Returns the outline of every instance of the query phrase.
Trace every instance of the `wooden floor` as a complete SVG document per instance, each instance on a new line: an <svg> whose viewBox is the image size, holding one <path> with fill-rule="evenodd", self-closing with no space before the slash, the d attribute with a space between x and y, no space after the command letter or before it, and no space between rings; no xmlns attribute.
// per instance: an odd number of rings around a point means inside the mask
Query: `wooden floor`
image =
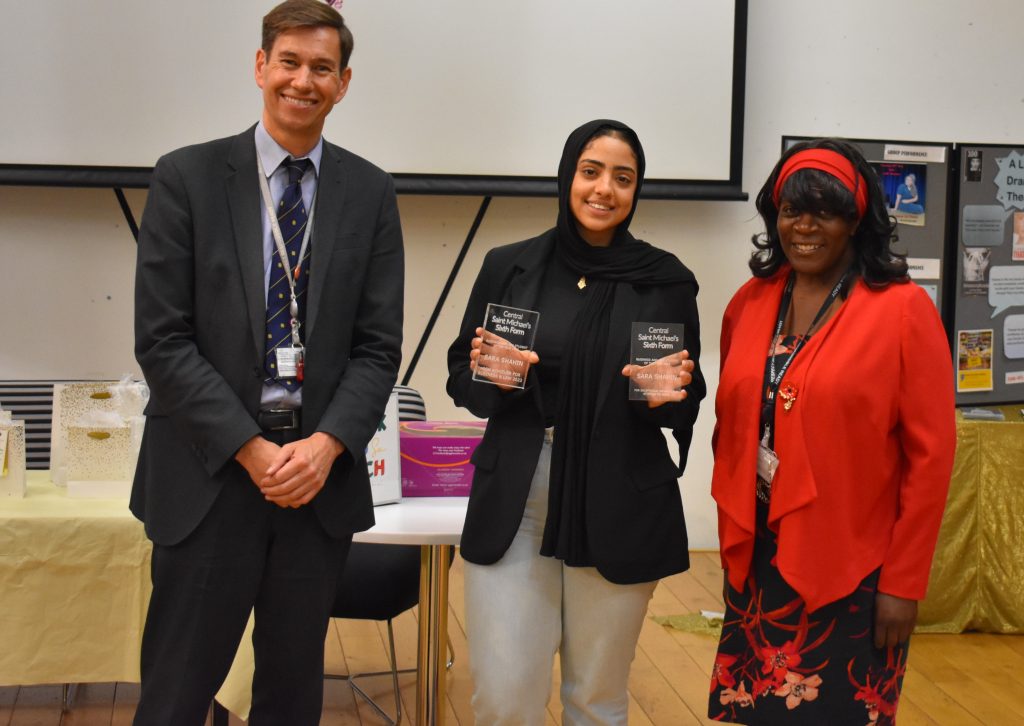
<svg viewBox="0 0 1024 726"><path fill-rule="evenodd" d="M971 634L963 635L915 635L899 713L899 726L938 725L1011 726L1024 723L1024 703L1020 685L1024 677L1024 637ZM672 726L712 723L703 717L716 644L713 638L667 629L648 619L644 624L630 680L630 724L638 726ZM0 726L96 726L129 725L139 693L137 684L85 684L77 689L71 712L61 714L61 686L0 687ZM694 553L692 570L661 582L649 607L652 615L684 614L702 609L721 610L721 577L715 553ZM326 648L327 668L336 672L381 670L386 667L386 630L382 624L360 621L333 621ZM470 703L471 685L467 665L464 625L462 561L457 559L451 575L451 634L457 659L448 683L447 724L473 725ZM350 726L378 724L382 721L341 682L327 682L322 724ZM395 621L399 665L409 669L415 665L416 620L413 611ZM402 699L407 717L414 712L415 686L413 674L401 678ZM557 690L558 674L556 666L547 724L560 724ZM368 690L391 706L388 678L368 682ZM233 726L242 722L232 717Z"/></svg>

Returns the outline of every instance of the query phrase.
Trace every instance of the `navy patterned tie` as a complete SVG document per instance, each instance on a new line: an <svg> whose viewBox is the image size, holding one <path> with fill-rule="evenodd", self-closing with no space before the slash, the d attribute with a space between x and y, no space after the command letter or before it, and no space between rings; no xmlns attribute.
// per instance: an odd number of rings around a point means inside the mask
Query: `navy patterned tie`
<svg viewBox="0 0 1024 726"><path fill-rule="evenodd" d="M288 157L281 164L288 172L288 182L278 205L277 217L285 243L289 264L287 271L283 266L275 243L268 286L267 302L265 371L268 376L266 383L277 383L292 391L299 389L300 383L296 378L281 378L277 376L276 348L291 345L290 289L286 275L293 275L301 248L307 222L307 213L302 198L301 179L312 164L308 159L295 160ZM309 250L307 246L295 284L300 323L305 320L305 306L308 271Z"/></svg>

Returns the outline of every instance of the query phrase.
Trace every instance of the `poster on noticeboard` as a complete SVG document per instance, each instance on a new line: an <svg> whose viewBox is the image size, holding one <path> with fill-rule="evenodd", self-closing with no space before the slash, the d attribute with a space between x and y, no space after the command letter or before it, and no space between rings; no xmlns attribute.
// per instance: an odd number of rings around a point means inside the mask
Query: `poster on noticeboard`
<svg viewBox="0 0 1024 726"><path fill-rule="evenodd" d="M978 391L991 391L993 387L992 352L993 329L978 329L976 330L960 330L957 334L957 392Z"/></svg>
<svg viewBox="0 0 1024 726"><path fill-rule="evenodd" d="M1024 148L988 145L965 145L961 147L961 168L958 193L958 216L954 228L957 234L955 305L957 404L962 405L986 405L1024 400Z"/></svg>

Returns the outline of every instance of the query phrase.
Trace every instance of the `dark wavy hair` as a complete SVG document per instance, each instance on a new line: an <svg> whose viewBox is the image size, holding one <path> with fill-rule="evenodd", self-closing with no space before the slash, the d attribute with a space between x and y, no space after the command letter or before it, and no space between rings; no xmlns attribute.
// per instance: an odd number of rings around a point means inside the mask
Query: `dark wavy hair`
<svg viewBox="0 0 1024 726"><path fill-rule="evenodd" d="M787 260L783 251L777 228L779 211L773 198L775 183L786 160L799 151L817 148L826 149L839 153L851 162L867 183L867 208L851 240L855 251L853 269L870 287L884 287L891 283L909 281L906 255L893 251L892 246L897 240L895 220L889 216L881 184L874 170L855 146L841 139L827 138L801 142L794 145L783 154L756 197L756 207L765 224L765 232L754 235L752 239L755 249L748 264L754 276L764 278L774 275ZM786 180L780 195L798 209L821 211L853 221L859 219L854 196L839 180L827 173L812 169L803 169L794 173Z"/></svg>

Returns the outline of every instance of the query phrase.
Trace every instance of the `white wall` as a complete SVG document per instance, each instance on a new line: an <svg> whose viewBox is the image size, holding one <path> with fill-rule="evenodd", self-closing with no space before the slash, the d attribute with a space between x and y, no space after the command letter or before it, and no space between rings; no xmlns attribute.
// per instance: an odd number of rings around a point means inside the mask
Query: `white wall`
<svg viewBox="0 0 1024 726"><path fill-rule="evenodd" d="M747 75L744 186L752 198L778 157L781 135L845 135L850 137L1024 144L1024 76L1017 71L1017 36L1024 25L1024 4L1016 0L991 0L979 3L886 2L824 3L808 0L750 2ZM27 378L115 376L137 369L131 355L132 242L111 191L0 188L0 284L4 313L0 327L0 378ZM731 294L748 276L749 237L759 229L752 203L644 201L631 228L636 235L675 252L698 276L704 363L710 394L697 426L687 471L682 481L692 546L716 547L713 503L708 495L711 467L710 445L721 314ZM410 358L479 205L477 198L403 197L400 203L407 243L406 361ZM493 246L531 236L554 224L554 200L494 199L412 382L425 394L431 418L465 417L444 395L445 353L484 253ZM128 193L134 210L141 212L144 194ZM560 140L571 129L550 129ZM628 108L619 116L628 122Z"/></svg>

